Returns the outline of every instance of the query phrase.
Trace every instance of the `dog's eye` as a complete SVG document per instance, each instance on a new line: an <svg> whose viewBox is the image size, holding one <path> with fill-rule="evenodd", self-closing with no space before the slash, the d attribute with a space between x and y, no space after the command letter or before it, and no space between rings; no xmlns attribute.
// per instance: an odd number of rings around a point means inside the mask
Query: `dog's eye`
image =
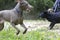
<svg viewBox="0 0 60 40"><path fill-rule="evenodd" d="M26 7L28 4L25 4Z"/></svg>
<svg viewBox="0 0 60 40"><path fill-rule="evenodd" d="M20 3L21 5L25 3Z"/></svg>

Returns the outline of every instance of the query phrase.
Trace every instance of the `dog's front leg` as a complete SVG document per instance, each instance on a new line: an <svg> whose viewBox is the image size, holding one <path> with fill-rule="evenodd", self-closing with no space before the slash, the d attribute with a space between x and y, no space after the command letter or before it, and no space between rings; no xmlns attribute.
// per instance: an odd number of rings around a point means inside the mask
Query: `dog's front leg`
<svg viewBox="0 0 60 40"><path fill-rule="evenodd" d="M25 28L25 31L23 33L24 35L27 31L27 30L26 26L22 23L23 24L19 24L24 28Z"/></svg>
<svg viewBox="0 0 60 40"><path fill-rule="evenodd" d="M52 22L49 27L50 27L50 31L52 29L55 24L55 23Z"/></svg>

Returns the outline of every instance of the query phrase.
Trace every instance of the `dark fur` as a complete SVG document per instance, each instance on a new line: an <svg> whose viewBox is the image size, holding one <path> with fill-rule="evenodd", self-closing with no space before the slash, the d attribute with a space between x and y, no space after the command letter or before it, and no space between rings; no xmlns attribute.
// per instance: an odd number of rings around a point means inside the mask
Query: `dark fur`
<svg viewBox="0 0 60 40"><path fill-rule="evenodd" d="M49 21L51 22L50 26L49 26L51 30L56 23L60 23L60 12L52 13L47 12L49 11L45 11L39 15L39 17L44 18L45 18Z"/></svg>

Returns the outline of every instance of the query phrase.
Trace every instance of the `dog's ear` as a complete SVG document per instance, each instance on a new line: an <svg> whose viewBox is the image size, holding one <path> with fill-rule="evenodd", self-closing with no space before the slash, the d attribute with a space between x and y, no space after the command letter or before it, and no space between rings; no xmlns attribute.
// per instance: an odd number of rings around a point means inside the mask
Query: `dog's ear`
<svg viewBox="0 0 60 40"><path fill-rule="evenodd" d="M49 11L44 11L44 14L47 14L48 12Z"/></svg>
<svg viewBox="0 0 60 40"><path fill-rule="evenodd" d="M17 2L21 2L25 0L23 0L14 0Z"/></svg>
<svg viewBox="0 0 60 40"><path fill-rule="evenodd" d="M15 0L15 2L19 2L19 0Z"/></svg>

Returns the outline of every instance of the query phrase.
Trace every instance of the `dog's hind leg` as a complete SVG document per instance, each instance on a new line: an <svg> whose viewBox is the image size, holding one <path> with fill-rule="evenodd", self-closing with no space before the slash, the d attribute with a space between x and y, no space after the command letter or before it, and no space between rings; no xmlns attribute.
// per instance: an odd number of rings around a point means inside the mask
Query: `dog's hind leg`
<svg viewBox="0 0 60 40"><path fill-rule="evenodd" d="M55 24L55 23L52 22L49 27L50 27L50 31L52 29Z"/></svg>
<svg viewBox="0 0 60 40"><path fill-rule="evenodd" d="M20 32L20 30L16 27L14 23L11 23L12 25L17 31L16 35L18 35Z"/></svg>
<svg viewBox="0 0 60 40"><path fill-rule="evenodd" d="M2 31L4 27L4 22L3 18L0 18L0 31Z"/></svg>
<svg viewBox="0 0 60 40"><path fill-rule="evenodd" d="M2 31L4 27L4 23L0 23L0 31Z"/></svg>

